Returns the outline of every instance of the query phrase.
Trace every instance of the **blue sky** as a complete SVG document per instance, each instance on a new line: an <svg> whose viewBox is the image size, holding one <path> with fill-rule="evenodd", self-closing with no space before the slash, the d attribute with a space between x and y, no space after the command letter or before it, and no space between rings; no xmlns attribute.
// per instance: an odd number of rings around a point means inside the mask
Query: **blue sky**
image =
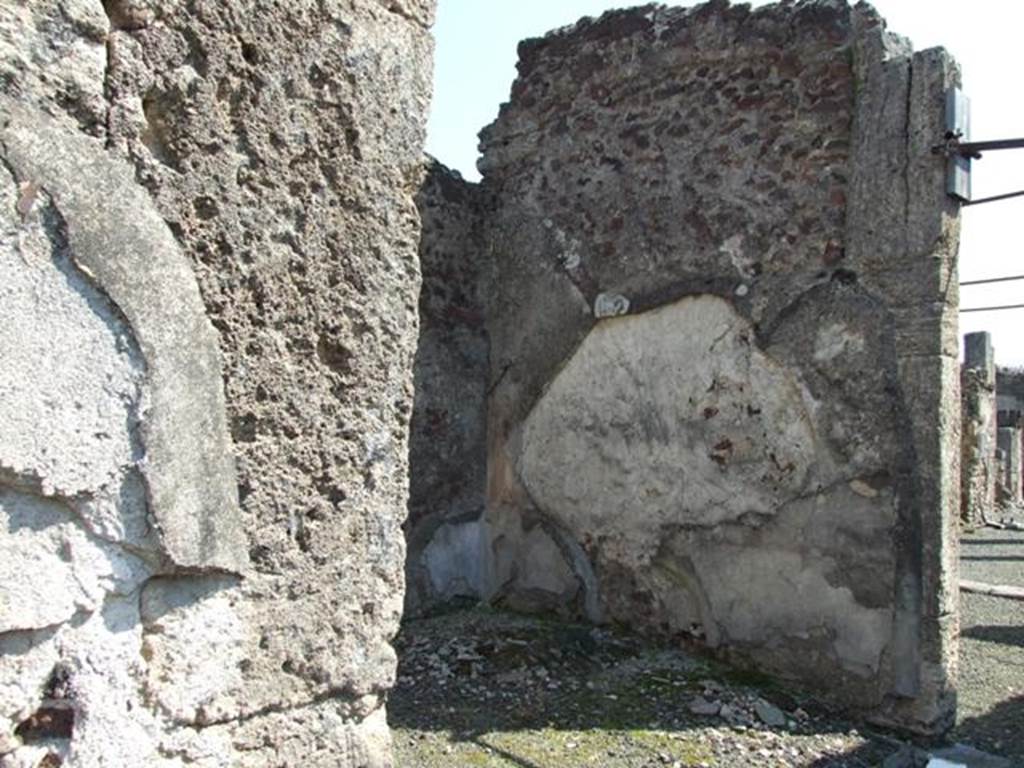
<svg viewBox="0 0 1024 768"><path fill-rule="evenodd" d="M428 132L427 151L471 180L476 178L477 132L496 117L499 105L507 99L515 71L517 42L607 10L632 4L600 0L439 0L436 35L435 92ZM972 100L972 137L976 139L1024 137L1024 44L1019 31L1024 27L1024 2L1013 0L877 0L873 4L888 19L890 29L911 39L918 49L942 44L956 56L963 70L965 91ZM960 277L965 280L1024 273L1024 198L964 209L960 257ZM999 364L1024 365L1024 314L1024 310L961 314L961 332L991 330ZM973 184L975 198L1024 188L1024 151L991 153L975 165ZM962 307L1024 303L1024 281L962 288Z"/></svg>

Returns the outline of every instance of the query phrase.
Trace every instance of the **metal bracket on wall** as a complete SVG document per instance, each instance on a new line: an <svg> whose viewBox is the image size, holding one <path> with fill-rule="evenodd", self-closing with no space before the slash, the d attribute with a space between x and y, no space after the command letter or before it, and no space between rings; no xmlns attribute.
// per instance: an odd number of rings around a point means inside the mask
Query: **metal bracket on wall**
<svg viewBox="0 0 1024 768"><path fill-rule="evenodd" d="M1024 138L977 142L970 142L970 100L958 89L951 89L946 93L945 118L946 131L943 143L932 147L932 153L944 155L948 159L947 180L947 193L965 205L974 205L1016 197L1024 195L1024 190L973 200L971 198L971 161L982 157L982 152L999 150L1024 148Z"/></svg>

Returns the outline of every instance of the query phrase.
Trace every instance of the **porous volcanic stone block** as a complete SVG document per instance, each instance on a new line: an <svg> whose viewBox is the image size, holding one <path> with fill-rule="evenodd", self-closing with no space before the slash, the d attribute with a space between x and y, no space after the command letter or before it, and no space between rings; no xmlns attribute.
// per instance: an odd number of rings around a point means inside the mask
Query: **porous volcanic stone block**
<svg viewBox="0 0 1024 768"><path fill-rule="evenodd" d="M263 3L252 0L44 0L0 6L0 255L4 268L0 354L6 365L0 393L0 560L4 586L0 623L0 763L60 759L67 765L383 766L392 764L383 701L396 673L392 641L402 609L408 437L417 324L419 216L413 199L423 173L421 156L430 86L433 0ZM28 721L53 723L51 730L22 727ZM71 716L31 719L57 709Z"/></svg>

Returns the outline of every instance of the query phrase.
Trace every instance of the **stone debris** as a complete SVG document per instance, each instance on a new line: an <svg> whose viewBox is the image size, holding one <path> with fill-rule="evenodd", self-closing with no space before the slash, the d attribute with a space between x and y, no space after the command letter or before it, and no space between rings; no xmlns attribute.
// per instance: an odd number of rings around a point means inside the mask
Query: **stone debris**
<svg viewBox="0 0 1024 768"><path fill-rule="evenodd" d="M951 747L927 750L908 745L904 745L887 757L881 764L881 768L1014 768L1013 764L1007 759L987 753L966 745L958 744Z"/></svg>
<svg viewBox="0 0 1024 768"><path fill-rule="evenodd" d="M691 701L689 708L691 712L698 715L709 716L719 715L723 705L718 701L710 701L699 695Z"/></svg>
<svg viewBox="0 0 1024 768"><path fill-rule="evenodd" d="M388 706L400 765L418 768L449 768L466 765L532 765L542 768L600 765L604 768L653 768L668 765L744 768L827 766L831 768L924 768L904 761L923 755L913 747L842 720L817 700L789 690L765 689L729 679L737 673L690 656L675 646L653 644L634 635L487 611L469 611L407 622L396 643L400 654L399 675Z"/></svg>
<svg viewBox="0 0 1024 768"><path fill-rule="evenodd" d="M787 721L786 715L780 709L769 702L759 699L755 704L755 711L759 719L765 724L772 727L782 727L786 725Z"/></svg>

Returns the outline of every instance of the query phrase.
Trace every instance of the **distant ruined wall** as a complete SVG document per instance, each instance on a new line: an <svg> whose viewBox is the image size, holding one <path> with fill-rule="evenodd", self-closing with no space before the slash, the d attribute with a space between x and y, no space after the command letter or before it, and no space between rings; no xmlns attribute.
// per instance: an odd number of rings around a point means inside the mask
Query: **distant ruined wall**
<svg viewBox="0 0 1024 768"><path fill-rule="evenodd" d="M1013 505L1024 503L1024 448L1021 443L1024 432L1024 370L1001 368L996 371L996 385L998 440L998 448L1000 452L999 482L997 496L1001 502Z"/></svg>
<svg viewBox="0 0 1024 768"><path fill-rule="evenodd" d="M961 373L962 418L961 483L961 520L964 525L975 526L983 524L995 512L997 470L996 465L996 371L990 333L980 332L965 335L965 358Z"/></svg>
<svg viewBox="0 0 1024 768"><path fill-rule="evenodd" d="M922 731L940 730L952 723L957 605L956 530L959 507L960 411L956 289L957 209L944 193L944 161L929 151L943 136L944 91L958 80L957 67L942 49L915 53L868 8L831 0L751 9L715 0L688 10L650 6L607 14L520 44L519 76L497 120L482 132L482 190L494 203L481 217L492 270L486 309L489 341L487 510L481 523L483 598L521 608L555 610L698 639L722 654L804 682L880 720Z"/></svg>
<svg viewBox="0 0 1024 768"><path fill-rule="evenodd" d="M412 410L412 362L417 330L419 218L412 198L422 176L421 154L431 67L432 0L260 3L249 0L17 0L0 6L0 355L5 364L0 389L0 765L384 766L392 764L383 703L396 669L391 643L402 608L408 425Z"/></svg>
<svg viewBox="0 0 1024 768"><path fill-rule="evenodd" d="M997 443L1001 464L999 476L1000 480L997 496L1002 503L1010 505L1020 505L1024 500L1024 429L1019 426L999 427L997 434Z"/></svg>
<svg viewBox="0 0 1024 768"><path fill-rule="evenodd" d="M998 368L996 374L997 407L1000 426L1008 426L1020 424L1024 424L1024 370L1008 368Z"/></svg>

